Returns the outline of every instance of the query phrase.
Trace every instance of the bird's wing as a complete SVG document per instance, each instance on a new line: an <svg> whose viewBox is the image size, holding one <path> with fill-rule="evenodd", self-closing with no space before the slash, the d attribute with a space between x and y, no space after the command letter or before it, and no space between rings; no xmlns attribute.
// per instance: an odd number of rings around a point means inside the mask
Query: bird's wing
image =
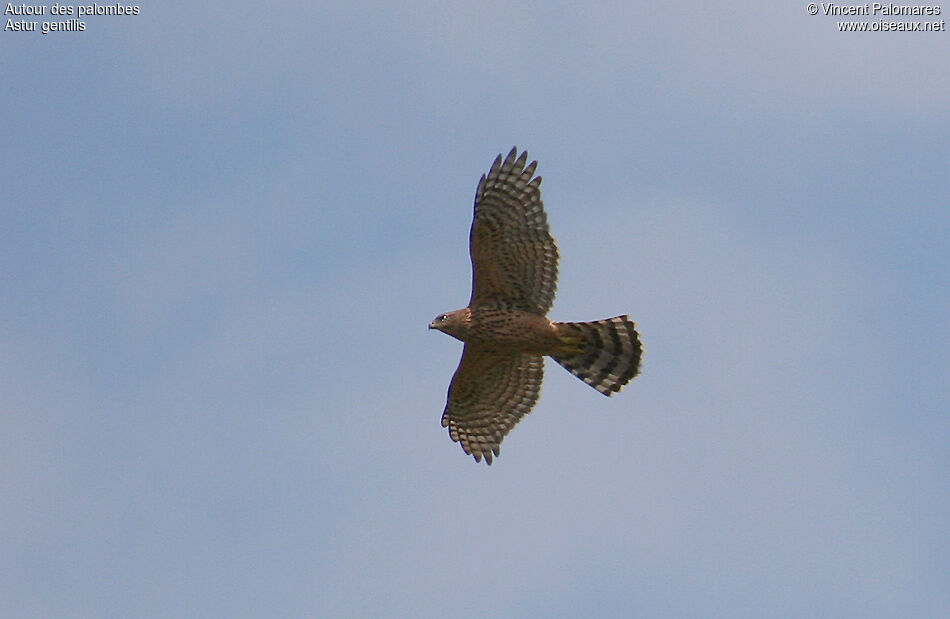
<svg viewBox="0 0 950 619"><path fill-rule="evenodd" d="M452 440L459 442L464 451L479 461L484 457L487 464L491 464L493 455L497 456L503 439L522 417L531 411L539 396L543 373L543 357L529 355L500 353L485 351L466 344L458 367L449 388L446 406L442 418L442 427L447 427Z"/></svg>
<svg viewBox="0 0 950 619"><path fill-rule="evenodd" d="M558 252L554 239L550 235L540 192L541 177L533 177L537 161L526 166L527 152L517 156L517 148L513 148L504 160L498 155L487 175L483 175L477 188L470 239L470 250L473 272L473 286L470 306L482 304L500 304L545 316L551 306L556 292Z"/></svg>

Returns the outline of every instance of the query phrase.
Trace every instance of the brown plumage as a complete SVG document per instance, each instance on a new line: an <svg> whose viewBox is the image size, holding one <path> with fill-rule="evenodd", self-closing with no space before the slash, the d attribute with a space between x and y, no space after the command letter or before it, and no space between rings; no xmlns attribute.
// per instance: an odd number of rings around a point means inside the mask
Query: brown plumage
<svg viewBox="0 0 950 619"><path fill-rule="evenodd" d="M470 242L473 277L472 293L468 307L437 317L429 326L465 342L462 357L449 388L442 424L467 454L491 464L505 436L523 416L530 412L538 399L543 373L543 356L547 355L595 389L608 396L618 391L638 373L642 349L634 323L625 316L590 322L572 323L551 322L546 316L554 300L557 278L558 249L550 234L540 195L541 177L535 177L536 160L526 166L527 153L513 148L503 160L500 154L478 184Z"/></svg>

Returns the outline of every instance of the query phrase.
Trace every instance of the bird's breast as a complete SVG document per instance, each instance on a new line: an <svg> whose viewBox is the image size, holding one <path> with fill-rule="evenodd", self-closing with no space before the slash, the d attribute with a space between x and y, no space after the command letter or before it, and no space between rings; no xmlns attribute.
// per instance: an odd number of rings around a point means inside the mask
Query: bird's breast
<svg viewBox="0 0 950 619"><path fill-rule="evenodd" d="M522 311L491 308L473 308L468 336L465 341L501 351L543 355L548 354L556 348L558 341L553 323L544 316Z"/></svg>

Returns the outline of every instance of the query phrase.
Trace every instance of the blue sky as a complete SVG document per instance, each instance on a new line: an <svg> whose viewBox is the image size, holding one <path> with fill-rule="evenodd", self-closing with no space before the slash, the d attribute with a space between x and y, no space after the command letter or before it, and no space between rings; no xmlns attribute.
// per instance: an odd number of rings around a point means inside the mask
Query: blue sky
<svg viewBox="0 0 950 619"><path fill-rule="evenodd" d="M597 3L356 4L142 3L139 16L87 18L84 33L2 33L4 127L0 162L0 615L12 617L355 616L945 617L950 611L948 361L950 346L950 72L950 34L936 33L838 33L834 17L807 15L804 3ZM628 312L637 321L646 349L642 374L617 397L606 399L549 361L541 401L507 439L494 466L478 465L449 440L439 420L461 345L425 327L434 315L467 303L470 283L467 237L475 185L494 157L517 144L540 162L545 204L563 258L554 320L590 320Z"/></svg>

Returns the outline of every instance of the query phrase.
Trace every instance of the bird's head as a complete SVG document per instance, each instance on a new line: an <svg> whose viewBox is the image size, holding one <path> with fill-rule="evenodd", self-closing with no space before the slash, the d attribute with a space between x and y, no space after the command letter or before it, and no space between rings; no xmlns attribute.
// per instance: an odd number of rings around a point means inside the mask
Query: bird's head
<svg viewBox="0 0 950 619"><path fill-rule="evenodd" d="M448 313L441 314L431 321L428 328L441 331L458 339L464 341L463 336L468 323L470 312L468 308L465 308Z"/></svg>

